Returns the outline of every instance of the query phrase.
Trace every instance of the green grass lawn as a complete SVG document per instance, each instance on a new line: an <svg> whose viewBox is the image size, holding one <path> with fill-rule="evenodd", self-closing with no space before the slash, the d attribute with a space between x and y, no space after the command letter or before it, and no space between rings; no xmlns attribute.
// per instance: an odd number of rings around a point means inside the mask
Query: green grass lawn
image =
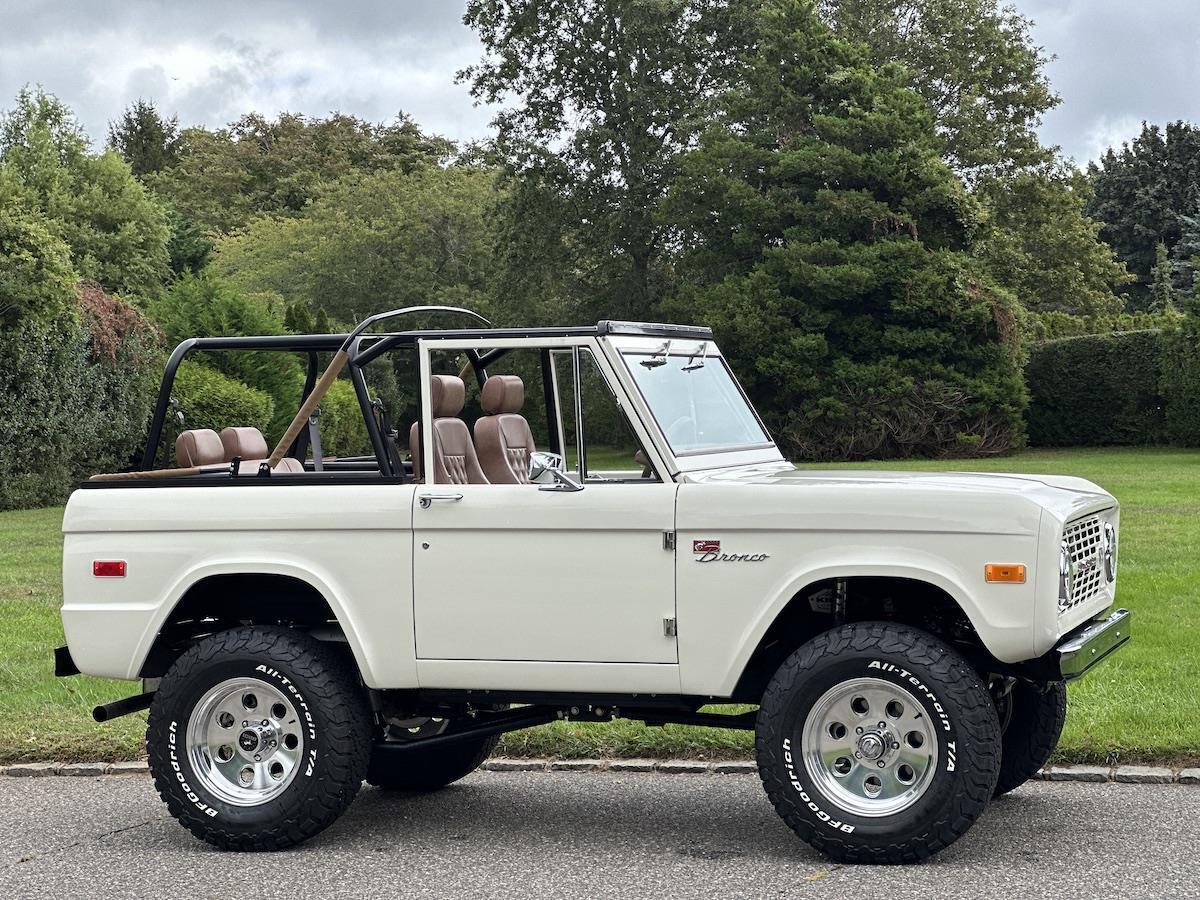
<svg viewBox="0 0 1200 900"><path fill-rule="evenodd" d="M990 460L888 463L884 466L912 470L975 470L1074 474L1093 480L1115 494L1123 506L1119 602L1135 612L1134 642L1071 688L1071 706L1058 758L1075 762L1148 761L1195 764L1200 754L1200 633L1196 554L1200 546L1200 452L1177 450L1096 450L1030 451L1014 457ZM61 509L0 513L0 608L5 616L0 634L0 763L21 760L125 759L140 754L145 718L143 713L98 726L89 717L93 705L134 692L132 684L82 677L54 679L50 649L63 641L58 617ZM505 736L501 752L513 755L596 756L672 756L728 758L750 755L750 733L680 726L650 728L622 721L599 725L560 723Z"/></svg>

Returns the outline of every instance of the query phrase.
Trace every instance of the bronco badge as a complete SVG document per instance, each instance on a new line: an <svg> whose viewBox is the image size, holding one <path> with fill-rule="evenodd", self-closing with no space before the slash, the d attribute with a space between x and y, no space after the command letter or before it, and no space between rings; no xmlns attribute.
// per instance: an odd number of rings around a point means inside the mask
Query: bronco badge
<svg viewBox="0 0 1200 900"><path fill-rule="evenodd" d="M763 553L748 554L744 553L721 553L721 542L717 540L693 540L693 552L695 556L695 561L705 563L720 561L743 562L754 562L763 561L769 558L769 554Z"/></svg>

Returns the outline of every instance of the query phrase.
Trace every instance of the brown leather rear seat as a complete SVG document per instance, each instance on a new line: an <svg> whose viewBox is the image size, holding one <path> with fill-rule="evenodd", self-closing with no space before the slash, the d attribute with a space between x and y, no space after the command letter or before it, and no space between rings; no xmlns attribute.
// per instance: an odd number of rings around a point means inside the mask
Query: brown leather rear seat
<svg viewBox="0 0 1200 900"><path fill-rule="evenodd" d="M238 428L228 427L219 434L210 429L194 429L181 432L175 443L176 464L181 467L199 467L203 469L225 468L235 456L241 457L242 461L239 466L239 474L253 474L257 472L260 464L268 459L269 453L265 438L257 428L247 427ZM305 471L302 462L286 456L272 471L280 473L301 473Z"/></svg>

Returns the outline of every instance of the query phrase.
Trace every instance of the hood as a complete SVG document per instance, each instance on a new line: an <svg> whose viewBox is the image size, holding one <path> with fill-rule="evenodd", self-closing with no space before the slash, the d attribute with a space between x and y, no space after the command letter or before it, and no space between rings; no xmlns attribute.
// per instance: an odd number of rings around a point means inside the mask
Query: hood
<svg viewBox="0 0 1200 900"><path fill-rule="evenodd" d="M1050 512L1064 522L1086 513L1117 506L1115 498L1102 488L1087 480L1070 476L1004 473L899 471L846 469L802 469L787 462L765 465L745 466L691 473L687 480L698 483L760 485L799 489L814 489L823 492L840 490L855 496L873 492L908 495L914 503L920 502L920 496L955 494L994 498L998 495L1023 498Z"/></svg>

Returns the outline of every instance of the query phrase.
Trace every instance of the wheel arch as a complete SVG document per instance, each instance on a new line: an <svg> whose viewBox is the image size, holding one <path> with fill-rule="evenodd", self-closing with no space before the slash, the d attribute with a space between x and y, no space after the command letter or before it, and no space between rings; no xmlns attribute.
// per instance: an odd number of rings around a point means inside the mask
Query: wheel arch
<svg viewBox="0 0 1200 900"><path fill-rule="evenodd" d="M285 624L317 634L321 639L346 644L364 681L370 677L366 656L346 606L330 582L307 568L287 563L209 563L187 572L168 594L142 636L128 677L159 678L182 651L199 637L239 624Z"/></svg>
<svg viewBox="0 0 1200 900"><path fill-rule="evenodd" d="M961 585L941 573L922 568L887 565L870 566L854 565L813 571L787 585L758 621L746 645L750 647L734 670L735 684L730 697L745 702L757 702L769 678L790 653L819 633L844 623L875 620L894 621L919 627L955 645L969 657L984 663L994 658L981 631L987 630L987 622ZM844 594L844 609L839 606L838 593Z"/></svg>

